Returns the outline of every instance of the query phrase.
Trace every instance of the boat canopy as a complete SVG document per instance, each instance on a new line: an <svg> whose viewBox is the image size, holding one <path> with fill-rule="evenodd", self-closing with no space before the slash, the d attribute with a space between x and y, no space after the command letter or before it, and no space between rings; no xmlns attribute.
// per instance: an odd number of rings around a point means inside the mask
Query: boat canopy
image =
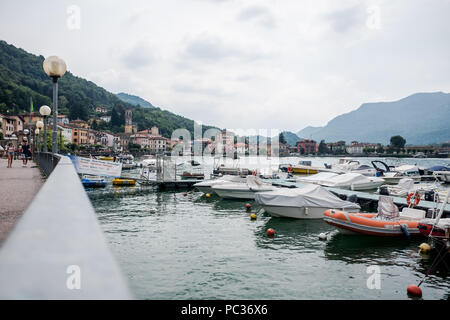
<svg viewBox="0 0 450 320"><path fill-rule="evenodd" d="M261 181L261 179L255 176L251 175L250 175L246 177L246 183L249 188L253 191L257 191L261 189L267 190L268 184Z"/></svg>
<svg viewBox="0 0 450 320"><path fill-rule="evenodd" d="M443 166L441 166L437 165L439 166L434 166L427 169L427 171L433 172L436 171L450 171L450 168Z"/></svg>
<svg viewBox="0 0 450 320"><path fill-rule="evenodd" d="M410 178L403 178L398 182L397 186L400 187L400 188L408 191L413 189L414 187L414 180Z"/></svg>
<svg viewBox="0 0 450 320"><path fill-rule="evenodd" d="M255 198L256 202L260 204L272 206L306 207L319 207L328 208L351 209L360 209L360 206L356 203L343 200L333 194L324 188L318 185L307 185L301 188L290 189L286 188L282 188L272 191L256 193Z"/></svg>
<svg viewBox="0 0 450 320"><path fill-rule="evenodd" d="M327 186L334 187L339 187L363 184L376 182L382 180L381 178L372 177L368 177L358 173L348 173L340 175L331 178L323 184Z"/></svg>
<svg viewBox="0 0 450 320"><path fill-rule="evenodd" d="M415 174L419 172L419 168L417 166L413 165L400 165L402 166L395 167L393 171L399 172L405 174Z"/></svg>
<svg viewBox="0 0 450 320"><path fill-rule="evenodd" d="M332 178L338 176L338 174L337 173L329 172L320 172L311 176L301 178L297 178L297 181L308 183L320 184L327 181Z"/></svg>

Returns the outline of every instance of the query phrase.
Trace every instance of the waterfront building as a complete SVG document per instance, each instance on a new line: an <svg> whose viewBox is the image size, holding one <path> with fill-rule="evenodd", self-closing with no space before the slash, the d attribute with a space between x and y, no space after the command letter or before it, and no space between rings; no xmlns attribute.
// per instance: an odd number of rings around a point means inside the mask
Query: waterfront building
<svg viewBox="0 0 450 320"><path fill-rule="evenodd" d="M334 154L342 154L346 152L346 148L345 141L341 141L343 140L335 142L329 143L327 143L327 147L330 152Z"/></svg>
<svg viewBox="0 0 450 320"><path fill-rule="evenodd" d="M2 125L0 129L4 137L9 137L13 134L16 134L24 130L24 119L22 116L18 115L4 115L0 114L0 120Z"/></svg>
<svg viewBox="0 0 450 320"><path fill-rule="evenodd" d="M79 145L82 145L89 144L89 129L84 127L79 127L73 126L72 129L72 143Z"/></svg>
<svg viewBox="0 0 450 320"><path fill-rule="evenodd" d="M64 124L58 124L58 126L57 127L65 141L73 142L72 141L72 127L69 126Z"/></svg>
<svg viewBox="0 0 450 320"><path fill-rule="evenodd" d="M352 141L350 146L347 146L346 149L347 153L352 154L362 154L364 153L364 149L370 148L371 149L375 149L379 147L379 145L374 143L360 143L357 141Z"/></svg>
<svg viewBox="0 0 450 320"><path fill-rule="evenodd" d="M301 149L305 150L304 151L304 154L313 154L318 152L318 145L316 142L316 141L309 139L302 139L304 140L297 141L296 146L297 144L297 153L301 154Z"/></svg>

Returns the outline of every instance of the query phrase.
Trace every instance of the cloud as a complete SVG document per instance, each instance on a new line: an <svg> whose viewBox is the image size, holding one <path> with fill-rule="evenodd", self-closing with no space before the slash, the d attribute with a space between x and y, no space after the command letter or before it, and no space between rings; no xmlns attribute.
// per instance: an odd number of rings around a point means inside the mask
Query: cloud
<svg viewBox="0 0 450 320"><path fill-rule="evenodd" d="M155 54L153 49L146 43L138 43L122 56L121 59L122 63L127 67L131 69L135 69L142 68L152 65L155 60Z"/></svg>
<svg viewBox="0 0 450 320"><path fill-rule="evenodd" d="M363 5L359 4L348 8L342 9L337 10L325 16L329 22L333 30L339 33L346 33L354 29L358 28L365 27L365 21L367 17L366 9Z"/></svg>
<svg viewBox="0 0 450 320"><path fill-rule="evenodd" d="M177 83L172 86L172 88L176 91L180 93L194 94L198 94L216 96L223 96L227 94L221 89L222 88L207 86L202 86L198 84L195 85L195 86L187 84Z"/></svg>
<svg viewBox="0 0 450 320"><path fill-rule="evenodd" d="M254 21L267 28L275 28L275 19L272 13L268 8L261 6L251 6L241 11L237 18L238 21Z"/></svg>
<svg viewBox="0 0 450 320"><path fill-rule="evenodd" d="M232 59L242 61L255 61L268 58L272 53L265 51L260 48L256 44L246 43L246 45L239 43L235 41L234 43L228 42L217 36L214 36L204 33L191 40L186 44L185 48L180 57L184 61L188 61L192 60L196 61L215 62Z"/></svg>

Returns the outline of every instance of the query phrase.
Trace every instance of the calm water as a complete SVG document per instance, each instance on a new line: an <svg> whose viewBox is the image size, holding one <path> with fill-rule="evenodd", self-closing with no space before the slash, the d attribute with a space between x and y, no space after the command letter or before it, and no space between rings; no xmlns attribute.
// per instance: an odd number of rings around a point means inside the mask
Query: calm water
<svg viewBox="0 0 450 320"><path fill-rule="evenodd" d="M256 221L250 220L244 206L247 201L222 200L214 195L208 199L200 192L190 192L185 196L184 191L170 192L160 192L152 187L115 188L109 185L106 189L87 190L111 247L122 269L127 276L132 290L138 299L407 299L406 289L409 284L417 284L424 275L432 261L424 258L418 253L418 245L424 240L388 239L360 236L342 236L324 222L274 218L260 212ZM443 266L434 272L421 287L424 299L450 299L450 282L448 269ZM368 278L367 267L375 265L381 268L381 289L368 289L366 283ZM437 164L450 165L449 159L408 159L401 162L422 165L426 167ZM307 158L318 165L337 162L332 158ZM328 241L320 241L317 236L322 232L331 232ZM268 238L265 233L268 227L275 229L277 234L274 238ZM259 162L257 166L262 167L275 164L264 160ZM297 163L299 159L282 159L282 163ZM253 202L252 212L259 212L257 206ZM208 170L212 162L205 165ZM363 163L371 159L364 158Z"/></svg>

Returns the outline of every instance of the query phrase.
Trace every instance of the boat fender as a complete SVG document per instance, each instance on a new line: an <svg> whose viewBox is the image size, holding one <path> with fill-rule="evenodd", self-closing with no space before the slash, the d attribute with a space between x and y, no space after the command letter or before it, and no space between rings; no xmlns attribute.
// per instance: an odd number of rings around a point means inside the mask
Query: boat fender
<svg viewBox="0 0 450 320"><path fill-rule="evenodd" d="M410 235L408 231L407 225L401 224L400 223L400 227L402 231L408 239L409 237L410 239Z"/></svg>
<svg viewBox="0 0 450 320"><path fill-rule="evenodd" d="M304 209L305 215L309 215L309 208L307 207L305 207L305 211Z"/></svg>

